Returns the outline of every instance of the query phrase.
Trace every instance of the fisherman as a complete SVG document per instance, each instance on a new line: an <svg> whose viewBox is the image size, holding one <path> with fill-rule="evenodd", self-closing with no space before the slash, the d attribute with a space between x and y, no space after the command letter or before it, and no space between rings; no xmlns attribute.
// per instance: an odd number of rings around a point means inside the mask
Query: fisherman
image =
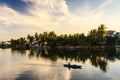
<svg viewBox="0 0 120 80"><path fill-rule="evenodd" d="M67 64L70 65L70 62Z"/></svg>

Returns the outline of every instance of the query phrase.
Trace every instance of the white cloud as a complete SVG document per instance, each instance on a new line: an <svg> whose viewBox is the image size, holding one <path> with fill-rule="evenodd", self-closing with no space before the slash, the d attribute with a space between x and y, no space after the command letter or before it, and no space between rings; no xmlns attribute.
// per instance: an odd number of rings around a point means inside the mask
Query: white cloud
<svg viewBox="0 0 120 80"><path fill-rule="evenodd" d="M101 10L104 10L106 6L110 5L113 1L114 0L105 0L100 6L90 12L92 14L93 14Z"/></svg>
<svg viewBox="0 0 120 80"><path fill-rule="evenodd" d="M106 23L109 24L108 21L112 22L113 21L115 25L116 24L119 24L114 21L112 20L113 18L113 17L108 18L110 19L105 19L110 16L109 14L106 18L104 15L105 15L104 10L105 6L109 6L107 5L113 0L105 0L107 1L97 8L91 11L89 9L90 5L85 5L83 9L83 14L84 12L85 16L80 16L70 12L69 11L68 5L66 4L66 0L25 0L24 1L33 3L31 4L33 5L29 6L28 10L31 15L25 15L18 12L14 10L6 5L4 5L0 6L0 31L5 32L3 39L9 39L12 37L12 38L17 37L25 36L30 33L31 34L35 33L36 32L50 31L54 30L57 33L75 33L80 32L78 33L85 32L85 33L87 32L91 29L98 25L102 23ZM112 15L116 17L114 18L120 20L117 17L118 16ZM0 36L2 36L1 33ZM112 24L111 22L110 24ZM91 27L92 26L94 27ZM6 35L6 38L5 37Z"/></svg>

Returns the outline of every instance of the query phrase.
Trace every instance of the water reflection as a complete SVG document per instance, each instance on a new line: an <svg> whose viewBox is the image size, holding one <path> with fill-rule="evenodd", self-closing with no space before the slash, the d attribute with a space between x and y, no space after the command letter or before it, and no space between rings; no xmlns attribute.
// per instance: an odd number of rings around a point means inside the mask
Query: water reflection
<svg viewBox="0 0 120 80"><path fill-rule="evenodd" d="M13 56L17 54L21 54L23 56L27 55L26 54L26 50L19 50L11 49L11 52Z"/></svg>
<svg viewBox="0 0 120 80"><path fill-rule="evenodd" d="M97 51L89 50L83 50L85 51L77 50L72 50L74 51L68 50L59 50L53 49L55 50L40 49L31 49L29 55L28 53L29 59L35 58L39 59L41 57L45 57L43 58L49 59L53 61L58 61L56 60L60 59L68 61L70 60L71 61L80 62L84 63L89 60L92 66L93 65L94 67L98 67L104 72L108 71L107 70L108 61L115 61L120 59L120 55L118 53L117 55L114 49L107 50L105 51L95 50ZM25 51L20 51L22 55L23 53L24 55ZM13 53L15 52L13 51L12 51Z"/></svg>
<svg viewBox="0 0 120 80"><path fill-rule="evenodd" d="M84 51L78 50L55 50L40 49L22 50L15 50L11 49L7 50L3 49L5 50L0 50L0 67L1 65L0 72L0 80L62 80L85 80L119 80L119 76L120 70L119 65L120 67L120 54L116 53L114 49L112 49L104 51L96 50L97 51L91 50L82 50ZM62 65L69 62L71 62L71 64L82 65L82 69L71 69L69 70ZM3 76L6 75L8 76Z"/></svg>
<svg viewBox="0 0 120 80"><path fill-rule="evenodd" d="M27 50L23 51L25 50L19 50L19 51L11 49L12 50L6 50L0 51L0 67L1 65L0 72L1 72L0 75L0 80L61 80L62 77L62 80L70 80L71 74L71 72L64 68L63 67L61 64L63 63L61 62L55 62L51 60L41 57L40 58L41 50L39 54L38 52L40 51L34 50L30 50L32 51ZM40 60L35 60L35 59L39 59ZM45 51L44 54L46 54ZM2 53L3 52L5 53Z"/></svg>
<svg viewBox="0 0 120 80"><path fill-rule="evenodd" d="M47 66L49 67L39 66L33 66L35 67L27 71L25 71L20 74L19 75L15 80L61 80L62 77L62 80L70 80L70 72L69 71L64 69L60 67L53 67Z"/></svg>

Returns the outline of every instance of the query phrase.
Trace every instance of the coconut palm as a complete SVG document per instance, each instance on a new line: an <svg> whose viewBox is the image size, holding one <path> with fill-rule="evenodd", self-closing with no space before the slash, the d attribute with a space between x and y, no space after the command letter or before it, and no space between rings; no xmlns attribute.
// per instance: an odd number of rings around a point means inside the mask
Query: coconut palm
<svg viewBox="0 0 120 80"><path fill-rule="evenodd" d="M98 27L98 35L100 42L104 42L104 38L106 35L106 30L104 30L108 28L104 26L106 25L102 24Z"/></svg>
<svg viewBox="0 0 120 80"><path fill-rule="evenodd" d="M29 33L27 37L27 38L29 41L30 48L32 45L33 40L34 42L34 37L32 35L31 37Z"/></svg>

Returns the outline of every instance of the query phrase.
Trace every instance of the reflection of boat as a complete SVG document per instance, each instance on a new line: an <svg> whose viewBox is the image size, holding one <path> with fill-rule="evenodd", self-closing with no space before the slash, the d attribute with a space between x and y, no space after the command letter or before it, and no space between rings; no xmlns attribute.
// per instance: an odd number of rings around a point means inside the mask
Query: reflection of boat
<svg viewBox="0 0 120 80"><path fill-rule="evenodd" d="M83 69L80 67L83 67L79 65L75 65L67 64L63 64L65 68L66 67L74 69Z"/></svg>

